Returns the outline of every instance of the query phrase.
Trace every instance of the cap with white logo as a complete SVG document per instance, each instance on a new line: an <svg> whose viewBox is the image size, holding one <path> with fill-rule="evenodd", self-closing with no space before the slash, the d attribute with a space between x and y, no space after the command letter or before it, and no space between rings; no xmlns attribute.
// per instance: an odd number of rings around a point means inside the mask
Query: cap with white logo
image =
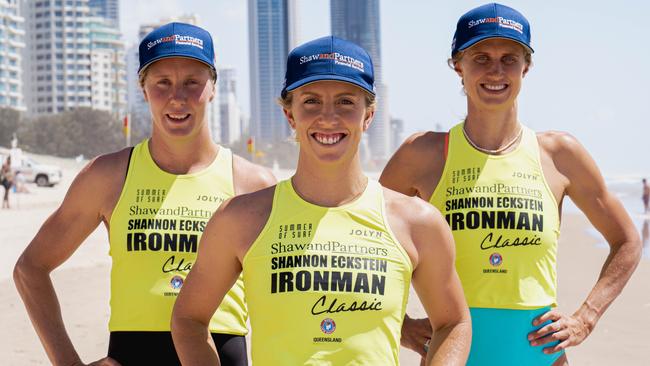
<svg viewBox="0 0 650 366"><path fill-rule="evenodd" d="M306 43L293 49L288 55L284 86L281 93L284 98L286 93L309 83L325 80L343 81L360 87L372 94L375 94L373 65L369 54L361 47L349 41L332 36L327 36Z"/></svg>
<svg viewBox="0 0 650 366"><path fill-rule="evenodd" d="M512 8L496 3L490 3L475 8L462 15L458 22L452 43L452 57L458 52L464 50L481 41L491 38L503 38L512 40L519 43L528 49L532 54L530 27L528 20L519 12Z"/></svg>
<svg viewBox="0 0 650 366"><path fill-rule="evenodd" d="M172 22L164 25L154 30L144 37L139 46L139 57L140 65L138 73L154 62L162 59L176 57L194 59L204 63L211 68L216 71L214 60L215 58L212 39L211 35L205 30L199 27L187 23Z"/></svg>

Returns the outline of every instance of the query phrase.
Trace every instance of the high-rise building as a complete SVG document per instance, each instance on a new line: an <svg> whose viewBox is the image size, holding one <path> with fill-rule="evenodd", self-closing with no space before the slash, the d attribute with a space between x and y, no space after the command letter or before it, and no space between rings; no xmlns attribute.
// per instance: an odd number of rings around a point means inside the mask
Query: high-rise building
<svg viewBox="0 0 650 366"><path fill-rule="evenodd" d="M236 73L234 68L222 68L218 70L219 79L218 81L220 113L220 142L229 145L241 139L242 128L241 123L241 116L240 109L237 103L236 90Z"/></svg>
<svg viewBox="0 0 650 366"><path fill-rule="evenodd" d="M0 107L5 108L10 108L22 111L26 110L23 95L23 73L22 64L25 45L24 41L25 33L24 27L25 19L21 16L19 4L17 0L0 0Z"/></svg>
<svg viewBox="0 0 650 366"><path fill-rule="evenodd" d="M93 14L94 15L99 16L105 19L115 28L119 28L120 24L119 13L119 0L89 0L89 5Z"/></svg>
<svg viewBox="0 0 650 366"><path fill-rule="evenodd" d="M109 111L119 116L124 112L124 97L126 90L124 79L123 45L118 31L103 21L103 18L92 17L88 0L39 0L23 2L27 27L26 68L28 74L25 78L27 107L29 115L38 115L62 112L79 107L87 107Z"/></svg>
<svg viewBox="0 0 650 366"><path fill-rule="evenodd" d="M250 134L255 137L257 146L264 149L263 144L286 140L290 135L290 130L282 111L277 105L276 100L283 86L287 55L294 43L293 16L295 9L294 0L248 0L249 24L250 93L251 112L250 129Z"/></svg>
<svg viewBox="0 0 650 366"><path fill-rule="evenodd" d="M391 118L390 125L391 144L390 145L391 153L397 150L397 148L401 145L403 141L404 121L401 119L395 118Z"/></svg>
<svg viewBox="0 0 650 366"><path fill-rule="evenodd" d="M383 161L388 158L390 147L390 124L387 97L387 87L383 84L381 54L380 19L380 11L379 0L330 0L330 11L332 35L355 43L367 50L373 61L375 76L375 84L378 102L374 120L368 131L369 139L369 147L373 160Z"/></svg>
<svg viewBox="0 0 650 366"><path fill-rule="evenodd" d="M26 61L27 67L26 90L28 114L37 115L62 112L77 107L92 107L91 77L90 36L88 21L90 13L87 0L75 1L60 1L43 0L41 1L25 1L27 37Z"/></svg>
<svg viewBox="0 0 650 366"><path fill-rule="evenodd" d="M125 49L125 45L121 38L121 33L117 28L113 27L111 22L101 17L89 17L91 56L91 75L92 109L110 111L119 117L123 117L127 112L127 101L126 97L127 91Z"/></svg>

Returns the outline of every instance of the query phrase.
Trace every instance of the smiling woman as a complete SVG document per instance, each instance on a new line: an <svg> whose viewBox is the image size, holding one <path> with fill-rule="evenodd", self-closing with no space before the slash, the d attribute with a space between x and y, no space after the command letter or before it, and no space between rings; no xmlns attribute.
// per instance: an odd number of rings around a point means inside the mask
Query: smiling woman
<svg viewBox="0 0 650 366"><path fill-rule="evenodd" d="M447 133L428 132L415 134L404 143L387 164L380 181L386 186L406 194L418 196L441 211L451 228L459 254L456 264L472 316L473 340L467 365L564 365L568 363L565 349L580 344L589 334L603 313L620 292L632 273L639 259L639 240L632 222L618 200L608 189L595 163L574 137L562 132L534 132L519 121L517 100L525 77L530 70L532 52L530 26L526 18L516 10L493 2L470 10L458 19L449 63L460 78L466 94L467 117ZM611 252L602 269L601 276L582 306L573 315L565 315L552 308L557 307L557 278L556 267L561 208L564 197L569 196L583 211L595 226L609 241ZM429 322L406 319L403 331L406 346L421 353L428 339L420 335L428 330ZM495 342L495 326L499 327L499 342Z"/></svg>
<svg viewBox="0 0 650 366"><path fill-rule="evenodd" d="M177 136L183 136L200 133L200 129L205 128L207 104L211 102L215 95L215 86L211 75L214 71L201 62L192 59L180 58L175 58L161 62L157 62L146 68L147 75L143 82L143 91L145 100L149 103L152 119L154 124L153 133L164 133Z"/></svg>
<svg viewBox="0 0 650 366"><path fill-rule="evenodd" d="M140 78L145 100L149 103L153 127L152 137L132 147L96 158L77 176L61 206L46 222L20 258L15 269L14 278L36 329L53 364L82 364L65 330L49 273L67 259L102 221L109 231L110 254L112 259L108 357L93 364L110 365L180 365L170 334L170 320L173 304L196 258L199 240L212 213L227 199L239 193L246 193L268 186L275 181L268 171L245 161L212 141L207 121L207 108L214 96L216 76L211 35L200 27L182 23L170 23L154 30L143 39L140 45ZM243 295L242 281L238 281L229 288L221 307L210 314L209 335L202 341L215 345L226 365L243 366L248 364L245 340L247 311Z"/></svg>
<svg viewBox="0 0 650 366"><path fill-rule="evenodd" d="M400 329L407 302L411 280L430 318L433 330L429 364L461 365L465 363L470 335L468 312L454 267L454 254L450 231L441 216L423 202L385 189L362 173L358 148L363 134L370 127L374 113L374 72L372 62L366 51L350 42L330 36L314 40L293 49L287 60L286 84L281 96L284 113L300 144L297 170L292 178L266 189L225 202L209 222L200 246L198 258L175 304L172 326L173 337L184 365L212 364L218 360L216 354L204 341L210 316L239 275L243 273L252 326L252 360L255 365L351 364L362 365L397 365L399 361Z"/></svg>

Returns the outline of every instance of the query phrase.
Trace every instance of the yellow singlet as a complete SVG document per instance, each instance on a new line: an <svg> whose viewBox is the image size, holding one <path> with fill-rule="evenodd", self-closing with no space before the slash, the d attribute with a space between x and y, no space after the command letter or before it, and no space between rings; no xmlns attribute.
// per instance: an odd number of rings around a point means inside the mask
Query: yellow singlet
<svg viewBox="0 0 650 366"><path fill-rule="evenodd" d="M522 139L514 151L501 155L491 155L480 152L472 147L463 136L462 123L450 129L448 155L441 179L430 200L444 215L452 230L457 250L456 268L462 283L469 307L516 309L529 309L556 304L556 261L559 232L559 215L557 203L544 177L540 162L538 142L534 131L524 127Z"/></svg>
<svg viewBox="0 0 650 366"><path fill-rule="evenodd" d="M294 190L290 179L276 185L272 211L266 225L245 256L243 262L243 275L247 300L251 317L252 341L252 361L255 366L305 365L397 365L400 342L400 331L408 296L412 269L410 259L387 225L382 188L377 181L370 180L363 194L354 201L343 206L332 208L317 206L302 200Z"/></svg>
<svg viewBox="0 0 650 366"><path fill-rule="evenodd" d="M209 167L197 173L176 175L165 172L156 165L149 153L148 140L139 144L133 149L123 190L110 220L109 240L112 259L111 282L111 315L109 323L109 331L169 331L172 308L182 285L196 257L198 244L204 228L213 213L223 201L233 196L232 157L230 150L220 147L217 157ZM243 283L241 277L229 292L211 320L209 328L211 332L241 335L247 334L246 320L247 312L244 297Z"/></svg>

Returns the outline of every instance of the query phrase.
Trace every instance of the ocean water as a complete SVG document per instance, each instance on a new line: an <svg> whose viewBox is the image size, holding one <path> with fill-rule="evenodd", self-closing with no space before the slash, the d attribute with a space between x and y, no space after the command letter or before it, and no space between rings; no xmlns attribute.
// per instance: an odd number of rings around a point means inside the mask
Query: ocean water
<svg viewBox="0 0 650 366"><path fill-rule="evenodd" d="M613 177L606 180L607 186L616 196L620 200L633 221L641 237L643 246L643 259L650 260L650 213L644 213L643 203L641 198L642 194L642 188L641 177ZM597 247L607 251L609 246L603 236L595 228L591 227L587 229L587 233L591 236L598 239ZM580 211L570 199L566 199L563 204L563 212L570 213L576 213Z"/></svg>

